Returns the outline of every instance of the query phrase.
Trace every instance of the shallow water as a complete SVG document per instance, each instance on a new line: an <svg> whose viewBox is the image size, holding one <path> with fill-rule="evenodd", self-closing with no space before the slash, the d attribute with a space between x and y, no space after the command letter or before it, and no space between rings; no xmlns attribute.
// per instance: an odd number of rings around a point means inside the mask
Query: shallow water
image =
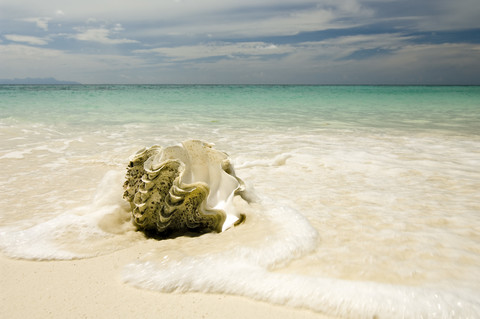
<svg viewBox="0 0 480 319"><path fill-rule="evenodd" d="M236 294L264 301L301 307L324 313L346 317L415 318L472 318L480 316L480 159L480 87L345 87L301 86L0 86L0 162L3 168L0 174L0 247L5 254L14 258L41 259L87 258L125 248L147 239L130 225L128 206L122 199L122 184L128 157L140 148L156 144L167 146L188 139L200 139L216 144L216 148L230 154L237 172L258 200L249 204L240 199L236 200L237 208L247 215L246 223L223 233L156 241L156 248L141 260L125 266L122 276L127 283L143 288L164 291L194 291Z"/></svg>

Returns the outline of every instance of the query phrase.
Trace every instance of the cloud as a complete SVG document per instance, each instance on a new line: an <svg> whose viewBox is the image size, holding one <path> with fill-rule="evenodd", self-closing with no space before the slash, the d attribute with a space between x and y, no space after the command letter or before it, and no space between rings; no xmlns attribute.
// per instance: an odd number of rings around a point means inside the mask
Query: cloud
<svg viewBox="0 0 480 319"><path fill-rule="evenodd" d="M135 30L132 34L139 38L165 38L165 36L186 37L212 37L220 39L253 38L272 36L293 35L301 33L336 28L343 28L357 25L344 19L349 16L354 15L359 19L368 19L373 12L361 6L355 0L347 1L329 1L323 1L321 5L316 1L301 1L297 2L283 1L276 3L269 1L255 2L247 1L234 6L232 2L227 2L220 6L208 10L202 14L205 8L199 9L201 12L191 12L187 9L181 14L157 18L160 23L151 21L143 28Z"/></svg>
<svg viewBox="0 0 480 319"><path fill-rule="evenodd" d="M475 57L480 51L480 45L468 44L414 45L408 43L409 38L397 34L376 36L352 36L322 41L272 46L270 51L281 53L273 58L268 54L269 43L212 43L193 46L183 46L171 48L157 48L136 53L140 54L160 54L160 61L157 66L151 65L154 70L166 70L158 74L172 74L167 67L176 71L170 80L179 79L180 83L204 82L211 83L274 83L327 84L465 84L478 82L478 72L480 72L480 61L476 61ZM163 80L157 76L157 81ZM177 71L181 65L181 72Z"/></svg>
<svg viewBox="0 0 480 319"><path fill-rule="evenodd" d="M36 24L38 28L39 28L45 31L48 31L48 22L53 19L46 17L37 17L35 18L27 18L23 19L23 21L30 22L32 22Z"/></svg>
<svg viewBox="0 0 480 319"><path fill-rule="evenodd" d="M371 17L372 11L365 6L360 5L358 0L325 0L321 2L314 0L265 0L261 1L251 0L238 1L228 0L180 1L145 1L141 3L129 1L123 1L114 6L108 0L85 0L81 2L68 2L56 0L45 0L41 5L38 1L28 0L23 1L3 0L0 9L4 6L17 14L22 11L24 16L34 14L51 18L50 23L60 21L78 25L89 18L94 18L100 21L117 21L125 25L135 25L130 30L129 35L134 35L136 39L143 39L149 37L161 37L167 34L190 36L210 33L213 37L235 37L295 34L300 32L320 30L335 27L343 27L347 24L353 25L344 18L354 16L358 19ZM55 14L62 11L63 15Z"/></svg>
<svg viewBox="0 0 480 319"><path fill-rule="evenodd" d="M169 46L134 50L133 53L139 56L157 56L164 62L179 62L199 60L207 61L208 58L220 58L239 59L251 57L271 57L277 61L279 56L296 55L303 53L300 62L311 65L317 63L319 59L324 59L329 62L341 59L367 59L376 54L387 54L395 51L415 37L406 37L399 33L389 34L361 35L336 37L318 41L309 41L294 43L287 43L281 44L273 42L251 41L253 42L226 42L214 41L192 45Z"/></svg>
<svg viewBox="0 0 480 319"><path fill-rule="evenodd" d="M480 62L476 57L480 52L480 45L460 43L461 44L417 45L409 45L403 46L393 54L366 60L349 68L351 73L364 73L364 79L372 82L400 84L408 83L413 84L465 84L478 83L478 75L480 71Z"/></svg>
<svg viewBox="0 0 480 319"><path fill-rule="evenodd" d="M19 44L0 45L0 55L8 64L2 64L2 77L8 78L45 77L45 76L78 81L82 83L119 83L118 78L120 73L125 72L133 74L142 69L147 67L144 61L135 57L124 56L117 54L85 54L64 52L63 50L45 48Z"/></svg>
<svg viewBox="0 0 480 319"><path fill-rule="evenodd" d="M447 0L425 1L410 0L396 1L360 0L370 6L375 10L375 18L385 20L383 21L401 22L403 26L416 31L425 31L456 30L478 28L478 18L480 15L480 7L477 0L461 0L453 1Z"/></svg>
<svg viewBox="0 0 480 319"><path fill-rule="evenodd" d="M3 36L8 40L15 42L27 43L33 45L46 45L51 40L48 38L44 38L31 36L19 35L12 34L8 34Z"/></svg>
<svg viewBox="0 0 480 319"><path fill-rule="evenodd" d="M144 1L140 2L122 1L113 7L110 0L85 0L81 2L19 0L1 0L0 5L0 30L10 30L1 36L3 50L18 50L17 54L2 55L2 62L9 66L14 59L16 67L10 69L14 77L53 76L87 83L97 81L101 75L104 82L117 82L121 73L133 82L186 82L190 83L213 82L254 82L331 83L359 83L363 80L370 83L410 83L422 78L426 83L443 72L455 82L464 77L480 84L480 77L469 70L478 70L476 45L480 44L478 21L480 6L475 5L478 0L443 0L429 1L407 0L262 0ZM28 74L42 69L45 64L52 70L77 74L78 78L56 74ZM59 63L48 63L47 54L57 54ZM27 54L36 48L40 57ZM23 64L17 59L23 56ZM91 79L87 74L96 74Z"/></svg>
<svg viewBox="0 0 480 319"><path fill-rule="evenodd" d="M5 66L5 69L14 68L22 65L31 66L33 62L45 59L49 59L63 55L62 51L58 50L42 48L18 44L10 44L8 45L0 45L0 52L4 58L8 58L11 63Z"/></svg>
<svg viewBox="0 0 480 319"><path fill-rule="evenodd" d="M95 28L87 29L83 30L83 28L77 28L78 30L82 30L81 32L72 36L74 38L81 41L87 41L110 45L115 44L119 44L136 43L139 41L123 38L111 38L111 36L123 29L120 24L116 24L115 29L108 29L100 27L101 28Z"/></svg>
<svg viewBox="0 0 480 319"><path fill-rule="evenodd" d="M273 55L286 54L292 52L293 48L287 45L278 46L270 43L255 42L229 43L214 42L210 43L188 46L168 47L163 47L150 49L136 50L133 53L142 54L156 54L168 58L169 61L180 61L200 59L223 56L227 57L242 56L252 56Z"/></svg>

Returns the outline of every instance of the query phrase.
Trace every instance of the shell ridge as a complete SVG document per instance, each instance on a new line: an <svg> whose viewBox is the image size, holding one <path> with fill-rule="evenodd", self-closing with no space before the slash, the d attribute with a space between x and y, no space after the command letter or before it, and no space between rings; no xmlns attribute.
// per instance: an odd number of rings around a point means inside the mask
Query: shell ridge
<svg viewBox="0 0 480 319"><path fill-rule="evenodd" d="M164 148L157 145L147 148L143 148L130 157L124 185L124 199L130 203L132 210L132 221L139 230L162 232L182 230L215 231L219 232L225 229L224 224L228 215L235 214L234 220L240 218L233 208L231 203L235 195L241 195L245 188L244 182L236 176L228 154L217 150L210 144L197 140L190 140L177 145Z"/></svg>

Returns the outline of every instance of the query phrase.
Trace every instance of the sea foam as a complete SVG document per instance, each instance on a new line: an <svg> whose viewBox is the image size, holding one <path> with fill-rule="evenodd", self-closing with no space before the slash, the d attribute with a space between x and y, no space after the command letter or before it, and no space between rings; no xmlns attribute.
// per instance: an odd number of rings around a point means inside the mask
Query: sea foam
<svg viewBox="0 0 480 319"><path fill-rule="evenodd" d="M310 309L321 313L349 318L473 318L479 314L480 303L464 292L447 292L433 288L401 286L363 281L356 281L288 273L283 273L281 268L293 260L312 253L317 247L319 240L318 233L300 213L289 207L280 205L263 197L261 201L262 210L255 210L256 218L266 219L275 225L273 233L267 230L262 240L255 245L239 242L228 250L201 254L167 251L161 259L157 252L156 257L126 265L123 274L124 281L137 287L165 292L200 292L238 295L272 303ZM254 217L248 214L246 219Z"/></svg>
<svg viewBox="0 0 480 319"><path fill-rule="evenodd" d="M17 258L41 260L63 260L92 257L110 252L120 245L126 245L135 238L141 238L140 234L135 234L133 225L129 222L128 206L121 198L121 192L122 174L116 171L109 171L103 177L91 202L85 205L79 206L57 214L53 218L28 226L21 222L0 228L0 249L7 255L13 258Z"/></svg>
<svg viewBox="0 0 480 319"><path fill-rule="evenodd" d="M263 301L294 306L348 318L480 318L479 188L480 143L478 127L478 87L289 87L157 87L123 86L110 90L100 90L96 87L79 86L68 90L39 87L29 91L14 87L14 94L3 94L0 103L5 116L0 119L1 148L0 250L15 258L46 259L82 258L103 254L148 241L153 250L142 259L125 267L124 278L129 284L159 291L194 291L240 295ZM132 229L128 205L121 198L126 158L139 147L153 144L170 145L189 138L208 140L234 156L236 172L250 187L249 197L260 199L255 203L235 202L239 210L247 215L245 223L221 233L190 237L185 236L158 241L147 238ZM99 183L106 171L113 170Z"/></svg>

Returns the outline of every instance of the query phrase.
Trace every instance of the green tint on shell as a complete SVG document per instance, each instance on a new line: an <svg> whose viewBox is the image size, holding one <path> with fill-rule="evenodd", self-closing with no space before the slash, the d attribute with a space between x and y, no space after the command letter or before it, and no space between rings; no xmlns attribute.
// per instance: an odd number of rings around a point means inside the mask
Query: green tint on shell
<svg viewBox="0 0 480 319"><path fill-rule="evenodd" d="M149 148L144 148L133 155L127 168L124 197L131 204L133 224L140 230L162 233L173 231L191 231L204 232L215 231L219 232L228 229L243 217L237 213L233 205L233 197L244 191L244 183L235 175L233 167L227 154L214 149L210 144L195 140L184 141L181 145L164 148L155 145Z"/></svg>

